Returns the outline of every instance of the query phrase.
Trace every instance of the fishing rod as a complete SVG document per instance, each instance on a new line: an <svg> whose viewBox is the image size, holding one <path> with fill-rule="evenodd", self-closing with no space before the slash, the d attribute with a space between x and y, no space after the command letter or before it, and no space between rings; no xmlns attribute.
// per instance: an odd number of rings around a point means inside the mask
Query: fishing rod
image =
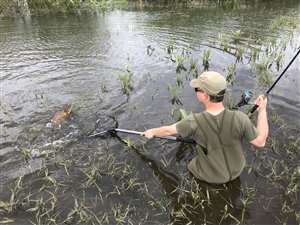
<svg viewBox="0 0 300 225"><path fill-rule="evenodd" d="M272 85L267 91L265 94L265 96L267 96L279 81L281 78L285 73L291 65L295 60L299 54L300 52L300 48L295 55L286 67L282 72L280 75ZM253 95L253 93L249 91L247 91L243 93L241 101L237 104L235 108L242 107L240 106L247 105ZM259 105L254 105L252 109L248 112L248 117L251 117L253 113L257 110L258 106Z"/></svg>
<svg viewBox="0 0 300 225"><path fill-rule="evenodd" d="M300 48L298 51L290 62L282 72L281 74L276 80L273 84L267 91L265 94L265 96L269 96L268 95L275 86L291 65L295 60L299 54L300 52ZM251 110L252 111L248 112L248 117L251 117L253 113L257 110L258 106L259 105L255 105Z"/></svg>
<svg viewBox="0 0 300 225"><path fill-rule="evenodd" d="M99 132L88 136L89 137L93 137L102 136L107 133L116 133L116 132L132 134L137 135L143 136L143 132L136 131L130 130L120 129L116 128L114 129L108 130ZM154 138L164 139L169 140L180 142L191 143L195 143L195 141L193 139L189 138L178 137L172 136L154 136Z"/></svg>

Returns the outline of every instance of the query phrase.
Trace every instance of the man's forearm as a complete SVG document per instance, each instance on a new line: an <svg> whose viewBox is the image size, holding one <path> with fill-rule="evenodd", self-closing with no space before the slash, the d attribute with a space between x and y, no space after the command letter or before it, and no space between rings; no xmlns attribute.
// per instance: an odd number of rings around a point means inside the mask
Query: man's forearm
<svg viewBox="0 0 300 225"><path fill-rule="evenodd" d="M164 126L156 128L153 128L148 130L143 133L146 137L150 138L154 136L171 136L177 134L177 132L175 124L174 124L170 126Z"/></svg>
<svg viewBox="0 0 300 225"><path fill-rule="evenodd" d="M171 126L161 126L163 127L153 128L153 132L155 136L168 136L173 135L173 132L170 131L172 131L170 127Z"/></svg>
<svg viewBox="0 0 300 225"><path fill-rule="evenodd" d="M262 109L263 110L260 110L258 114L257 129L261 137L262 141L264 141L265 142L267 138L269 132L269 128L268 123L267 114L266 110Z"/></svg>

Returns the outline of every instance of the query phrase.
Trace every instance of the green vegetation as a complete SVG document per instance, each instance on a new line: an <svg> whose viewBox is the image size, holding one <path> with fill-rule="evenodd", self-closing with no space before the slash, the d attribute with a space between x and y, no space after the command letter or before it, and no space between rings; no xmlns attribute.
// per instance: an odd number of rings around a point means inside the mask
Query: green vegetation
<svg viewBox="0 0 300 225"><path fill-rule="evenodd" d="M185 110L180 108L179 111L179 116L178 121L182 120L183 118L187 117L188 114L187 114Z"/></svg>
<svg viewBox="0 0 300 225"><path fill-rule="evenodd" d="M132 74L123 74L119 75L119 78L118 78L121 83L121 92L124 94L128 95L134 88L133 84L133 79Z"/></svg>
<svg viewBox="0 0 300 225"><path fill-rule="evenodd" d="M106 82L102 82L100 88L101 88L101 92L104 93L109 92L109 90L108 86Z"/></svg>
<svg viewBox="0 0 300 225"><path fill-rule="evenodd" d="M182 92L182 88L180 86L174 85L170 85L169 83L168 88L169 91L171 96L171 100L172 104L176 104L175 103L179 105L182 105L182 103L179 98L178 95Z"/></svg>
<svg viewBox="0 0 300 225"><path fill-rule="evenodd" d="M124 67L121 74L119 74L118 80L120 81L121 85L121 92L122 94L126 94L127 96L131 93L130 92L134 90L134 86L133 73L132 73L129 68L130 66L129 58L128 61L128 62Z"/></svg>
<svg viewBox="0 0 300 225"><path fill-rule="evenodd" d="M172 54L174 49L174 42L173 41L169 41L166 47L166 51L168 54Z"/></svg>
<svg viewBox="0 0 300 225"><path fill-rule="evenodd" d="M184 65L184 63L187 58L188 57L184 54L177 54L176 53L175 58L177 62L176 72L179 73L183 70L185 71L187 70Z"/></svg>
<svg viewBox="0 0 300 225"><path fill-rule="evenodd" d="M207 49L206 48L203 54L203 62L202 64L204 68L204 71L208 71L211 63L210 64L211 54L212 56L211 50Z"/></svg>
<svg viewBox="0 0 300 225"><path fill-rule="evenodd" d="M281 30L285 27L290 27L292 29L296 29L299 25L299 21L295 18L289 16L283 15L279 17L279 18L272 21L269 26L269 30L273 32L278 31L276 30Z"/></svg>
<svg viewBox="0 0 300 225"><path fill-rule="evenodd" d="M28 13L34 14L37 13L63 12L71 12L75 9L108 9L120 7L125 7L129 4L127 0L113 0L109 1L103 0L1 0L0 5L0 15L5 16L9 16L24 15Z"/></svg>
<svg viewBox="0 0 300 225"><path fill-rule="evenodd" d="M236 64L235 64L228 66L227 70L228 70L227 76L226 78L227 82L231 84L232 86L235 82L236 74Z"/></svg>
<svg viewBox="0 0 300 225"><path fill-rule="evenodd" d="M198 78L199 72L197 61L193 59L191 59L190 62L190 66L189 73L192 73L194 78Z"/></svg>
<svg viewBox="0 0 300 225"><path fill-rule="evenodd" d="M131 7L131 8L160 7L183 7L181 6L190 7L197 7L201 6L201 2L205 2L205 0L171 0L167 1L163 0L0 0L0 16L14 16L40 13L38 14L57 12L73 12L78 9L93 9L91 10L99 9L103 10L117 8L126 8ZM234 9L240 7L248 1L246 0L214 0L215 4L220 7L226 10L229 9ZM292 26L297 26L294 21L291 21L283 16L279 23L271 24L269 29L276 29L282 25L288 24ZM239 42L239 37L242 33L236 31L232 33L232 34L235 41ZM255 1L257 3L267 1L265 0Z"/></svg>
<svg viewBox="0 0 300 225"><path fill-rule="evenodd" d="M270 58L265 57L258 63L253 63L251 68L254 73L257 76L260 83L262 85L270 86L273 82L273 77L274 77L273 73L268 69L270 69L272 65L271 60Z"/></svg>

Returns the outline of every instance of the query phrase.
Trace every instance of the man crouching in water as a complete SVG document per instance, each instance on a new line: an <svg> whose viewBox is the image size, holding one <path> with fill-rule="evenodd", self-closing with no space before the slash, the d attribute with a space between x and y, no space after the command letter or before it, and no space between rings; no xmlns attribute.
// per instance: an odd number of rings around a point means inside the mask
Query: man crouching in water
<svg viewBox="0 0 300 225"><path fill-rule="evenodd" d="M245 159L242 147L242 141L244 138L257 147L264 147L269 132L266 109L267 105L267 99L265 95L261 95L254 101L258 106L258 119L256 128L245 113L238 111L232 111L225 108L222 102L227 86L227 81L222 75L216 72L209 71L201 74L198 79L194 79L190 82L190 86L195 89L196 96L199 102L204 104L206 111L199 113L192 113L180 121L170 126L164 126L147 130L143 134L146 138L151 138L155 136L162 136L179 135L183 137L190 137L194 139L197 145L198 155L188 164L188 168L193 175L199 179L211 183L219 184L234 180L240 175L244 168L245 164Z"/></svg>

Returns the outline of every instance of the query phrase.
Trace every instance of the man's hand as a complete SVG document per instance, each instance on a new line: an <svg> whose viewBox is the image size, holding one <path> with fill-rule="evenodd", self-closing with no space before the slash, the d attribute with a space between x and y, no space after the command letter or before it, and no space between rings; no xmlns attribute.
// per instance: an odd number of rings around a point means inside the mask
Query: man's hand
<svg viewBox="0 0 300 225"><path fill-rule="evenodd" d="M268 103L267 99L267 96L263 94L262 95L258 95L260 96L253 102L257 105L258 105L257 111L259 112L265 110L266 110L267 106L267 101Z"/></svg>
<svg viewBox="0 0 300 225"><path fill-rule="evenodd" d="M149 129L147 130L142 133L142 136L145 136L147 138L153 138L155 136L154 133L154 129Z"/></svg>

